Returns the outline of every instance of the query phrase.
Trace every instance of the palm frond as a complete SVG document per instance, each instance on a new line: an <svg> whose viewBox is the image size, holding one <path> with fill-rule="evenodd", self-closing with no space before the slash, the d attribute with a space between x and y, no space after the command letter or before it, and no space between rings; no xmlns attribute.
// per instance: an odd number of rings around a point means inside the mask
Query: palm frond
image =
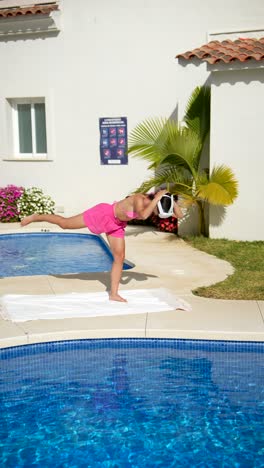
<svg viewBox="0 0 264 468"><path fill-rule="evenodd" d="M234 174L230 168L224 165L222 165L214 168L210 177L207 184L199 183L197 185L197 197L210 203L216 205L228 205L233 203L236 198L238 194L238 182L235 177Z"/></svg>
<svg viewBox="0 0 264 468"><path fill-rule="evenodd" d="M200 185L207 185L209 181L209 175L208 170L202 169L204 170L200 170L199 173L197 183Z"/></svg>
<svg viewBox="0 0 264 468"><path fill-rule="evenodd" d="M198 135L203 143L209 133L210 127L210 95L211 97L210 87L204 86L197 86L194 90L190 97L186 107L184 119L188 127Z"/></svg>
<svg viewBox="0 0 264 468"><path fill-rule="evenodd" d="M201 142L197 134L191 130L183 127L178 128L177 132L170 134L167 146L167 155L161 160L161 164L169 164L180 167L184 167L190 171L195 178L195 173L199 165L199 157L201 150Z"/></svg>
<svg viewBox="0 0 264 468"><path fill-rule="evenodd" d="M178 123L171 119L166 120L157 118L155 119L149 119L139 124L131 133L129 139L129 147L128 152L134 156L147 160L151 163L149 168L157 167L161 164L165 164L169 163L184 167L193 173L198 166L197 157L200 153L201 149L201 142L198 135L189 129L179 126Z"/></svg>
<svg viewBox="0 0 264 468"><path fill-rule="evenodd" d="M152 166L157 166L162 158L166 155L166 143L167 139L166 130L166 119L162 118L150 118L137 125L130 133L128 142L129 146L128 151L129 154L133 154L134 157L138 157L146 160L152 163Z"/></svg>
<svg viewBox="0 0 264 468"><path fill-rule="evenodd" d="M167 186L169 191L173 194L181 194L186 196L187 198L192 197L192 178L188 172L183 169L181 170L174 167L159 167L155 175L143 183L135 192L140 192L145 193L155 187Z"/></svg>

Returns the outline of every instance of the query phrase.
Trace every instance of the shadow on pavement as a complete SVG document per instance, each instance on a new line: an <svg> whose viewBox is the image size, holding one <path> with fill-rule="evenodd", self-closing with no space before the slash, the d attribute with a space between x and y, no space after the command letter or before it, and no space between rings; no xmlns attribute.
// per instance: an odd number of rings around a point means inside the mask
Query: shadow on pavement
<svg viewBox="0 0 264 468"><path fill-rule="evenodd" d="M56 278L65 280L70 279L76 279L86 281L99 281L105 286L107 291L111 290L110 289L110 272L100 272L96 273L91 272L91 273L66 274L64 275L49 275ZM132 272L131 270L127 271L123 271L121 279L120 284L124 285L128 284L133 280L139 282L146 281L150 278L157 278L157 276L152 274Z"/></svg>

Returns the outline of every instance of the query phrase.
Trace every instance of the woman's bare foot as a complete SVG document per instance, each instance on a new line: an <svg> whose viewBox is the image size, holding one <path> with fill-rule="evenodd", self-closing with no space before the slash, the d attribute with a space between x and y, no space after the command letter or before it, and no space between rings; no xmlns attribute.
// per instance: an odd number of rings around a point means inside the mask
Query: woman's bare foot
<svg viewBox="0 0 264 468"><path fill-rule="evenodd" d="M123 298L118 294L109 294L109 300L121 302L127 302L127 300Z"/></svg>
<svg viewBox="0 0 264 468"><path fill-rule="evenodd" d="M27 225L28 224L29 224L34 221L35 217L35 215L33 214L31 215L26 217L22 219L21 223L21 227L22 225L23 227Z"/></svg>

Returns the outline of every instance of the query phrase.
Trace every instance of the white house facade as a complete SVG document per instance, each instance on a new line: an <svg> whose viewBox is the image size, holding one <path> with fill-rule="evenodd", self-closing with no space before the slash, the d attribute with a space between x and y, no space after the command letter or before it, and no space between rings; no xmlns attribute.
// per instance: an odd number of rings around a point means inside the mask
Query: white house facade
<svg viewBox="0 0 264 468"><path fill-rule="evenodd" d="M264 5L262 0L253 0L249 3L236 0L209 0L181 2L177 0L62 0L58 1L0 0L0 51L1 63L0 88L0 187L10 184L40 187L56 201L57 212L67 215L76 214L99 202L110 202L123 197L138 187L149 176L145 162L126 155L127 134L145 118L157 116L182 118L187 101L195 86L210 82L212 91L212 114L210 148L210 166L224 163L231 167L239 181L239 197L233 205L222 210L212 210L210 214L210 236L242 240L264 240L264 224L261 205L264 197L262 177L264 166L262 137L264 98L264 70L261 63L253 60L247 65L210 66L206 63L192 63L183 67L175 57L178 53L195 48L211 40L210 34L238 32L261 35L264 28Z"/></svg>
<svg viewBox="0 0 264 468"><path fill-rule="evenodd" d="M211 207L210 212L210 237L243 240L264 240L264 218L262 204L264 197L264 185L263 181L264 169L264 147L263 142L264 120L264 68L258 67L252 68L239 65L236 67L213 73L212 82L212 109L210 165L225 164L232 167L239 182L239 196L231 206L223 209ZM224 114L224 118L218 117Z"/></svg>
<svg viewBox="0 0 264 468"><path fill-rule="evenodd" d="M186 67L189 71L203 62L206 62L207 69L210 73L207 82L211 89L211 119L210 142L210 170L219 165L224 165L232 168L239 183L239 196L229 208L210 206L209 217L209 229L210 237L235 239L240 240L264 240L264 221L259 203L264 195L264 187L262 182L264 166L263 159L263 147L261 143L263 127L264 85L264 30L226 32L211 34L209 43L193 50L178 55L179 62Z"/></svg>

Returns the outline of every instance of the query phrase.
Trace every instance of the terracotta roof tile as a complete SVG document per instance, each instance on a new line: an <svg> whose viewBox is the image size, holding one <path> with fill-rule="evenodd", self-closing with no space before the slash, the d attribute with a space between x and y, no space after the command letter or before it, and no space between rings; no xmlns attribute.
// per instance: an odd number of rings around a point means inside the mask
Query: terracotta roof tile
<svg viewBox="0 0 264 468"><path fill-rule="evenodd" d="M259 61L264 60L264 37L260 39L246 38L241 38L234 41L229 40L219 41L212 41L198 48L177 55L176 58L182 58L186 60L190 60L193 58L197 58L202 61L206 61L211 64L214 64L218 62L230 63L236 61L245 62L252 59Z"/></svg>
<svg viewBox="0 0 264 468"><path fill-rule="evenodd" d="M8 18L25 15L50 14L49 13L51 12L58 9L58 5L54 3L39 5L38 5L26 7L16 7L0 9L0 20L4 18Z"/></svg>

